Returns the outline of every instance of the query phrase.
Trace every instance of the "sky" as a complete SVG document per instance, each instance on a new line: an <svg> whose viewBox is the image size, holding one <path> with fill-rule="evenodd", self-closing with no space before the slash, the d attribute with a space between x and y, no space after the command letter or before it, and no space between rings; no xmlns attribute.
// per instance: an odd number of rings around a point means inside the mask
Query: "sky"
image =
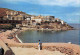
<svg viewBox="0 0 80 55"><path fill-rule="evenodd" d="M80 0L0 0L0 8L6 8L18 11L22 11L28 14L35 15L49 16L55 16L55 18L59 18L59 19L63 20L68 23L80 23Z"/></svg>

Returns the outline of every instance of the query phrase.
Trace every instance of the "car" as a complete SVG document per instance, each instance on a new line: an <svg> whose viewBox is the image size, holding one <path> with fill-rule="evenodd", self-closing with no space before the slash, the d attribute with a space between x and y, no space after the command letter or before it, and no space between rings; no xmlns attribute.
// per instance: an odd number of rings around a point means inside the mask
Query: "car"
<svg viewBox="0 0 80 55"><path fill-rule="evenodd" d="M1 46L0 49L0 55L4 55L4 50Z"/></svg>
<svg viewBox="0 0 80 55"><path fill-rule="evenodd" d="M15 37L9 37L6 39L13 39Z"/></svg>

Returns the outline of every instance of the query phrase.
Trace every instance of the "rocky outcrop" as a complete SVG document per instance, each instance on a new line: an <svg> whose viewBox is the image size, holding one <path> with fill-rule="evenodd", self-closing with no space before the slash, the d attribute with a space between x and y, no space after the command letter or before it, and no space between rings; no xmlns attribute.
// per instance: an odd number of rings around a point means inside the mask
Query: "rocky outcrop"
<svg viewBox="0 0 80 55"><path fill-rule="evenodd" d="M73 30L74 28L67 24L66 23L62 25L63 24L59 23L55 22L56 23L51 23L45 24L45 23L39 26L37 26L37 29L46 29L59 30Z"/></svg>

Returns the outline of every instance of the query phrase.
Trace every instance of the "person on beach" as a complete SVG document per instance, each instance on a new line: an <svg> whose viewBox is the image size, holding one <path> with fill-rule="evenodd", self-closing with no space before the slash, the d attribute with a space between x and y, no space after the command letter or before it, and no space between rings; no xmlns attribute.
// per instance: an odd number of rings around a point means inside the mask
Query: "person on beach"
<svg viewBox="0 0 80 55"><path fill-rule="evenodd" d="M42 48L42 44L39 39L38 46L38 50L41 50Z"/></svg>

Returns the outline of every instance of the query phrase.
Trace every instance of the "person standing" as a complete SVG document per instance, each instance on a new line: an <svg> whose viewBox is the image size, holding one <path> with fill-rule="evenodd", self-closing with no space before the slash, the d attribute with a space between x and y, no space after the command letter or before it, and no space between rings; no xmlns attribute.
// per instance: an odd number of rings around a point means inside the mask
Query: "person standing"
<svg viewBox="0 0 80 55"><path fill-rule="evenodd" d="M42 48L42 44L40 40L39 39L38 46L38 50L41 50Z"/></svg>

